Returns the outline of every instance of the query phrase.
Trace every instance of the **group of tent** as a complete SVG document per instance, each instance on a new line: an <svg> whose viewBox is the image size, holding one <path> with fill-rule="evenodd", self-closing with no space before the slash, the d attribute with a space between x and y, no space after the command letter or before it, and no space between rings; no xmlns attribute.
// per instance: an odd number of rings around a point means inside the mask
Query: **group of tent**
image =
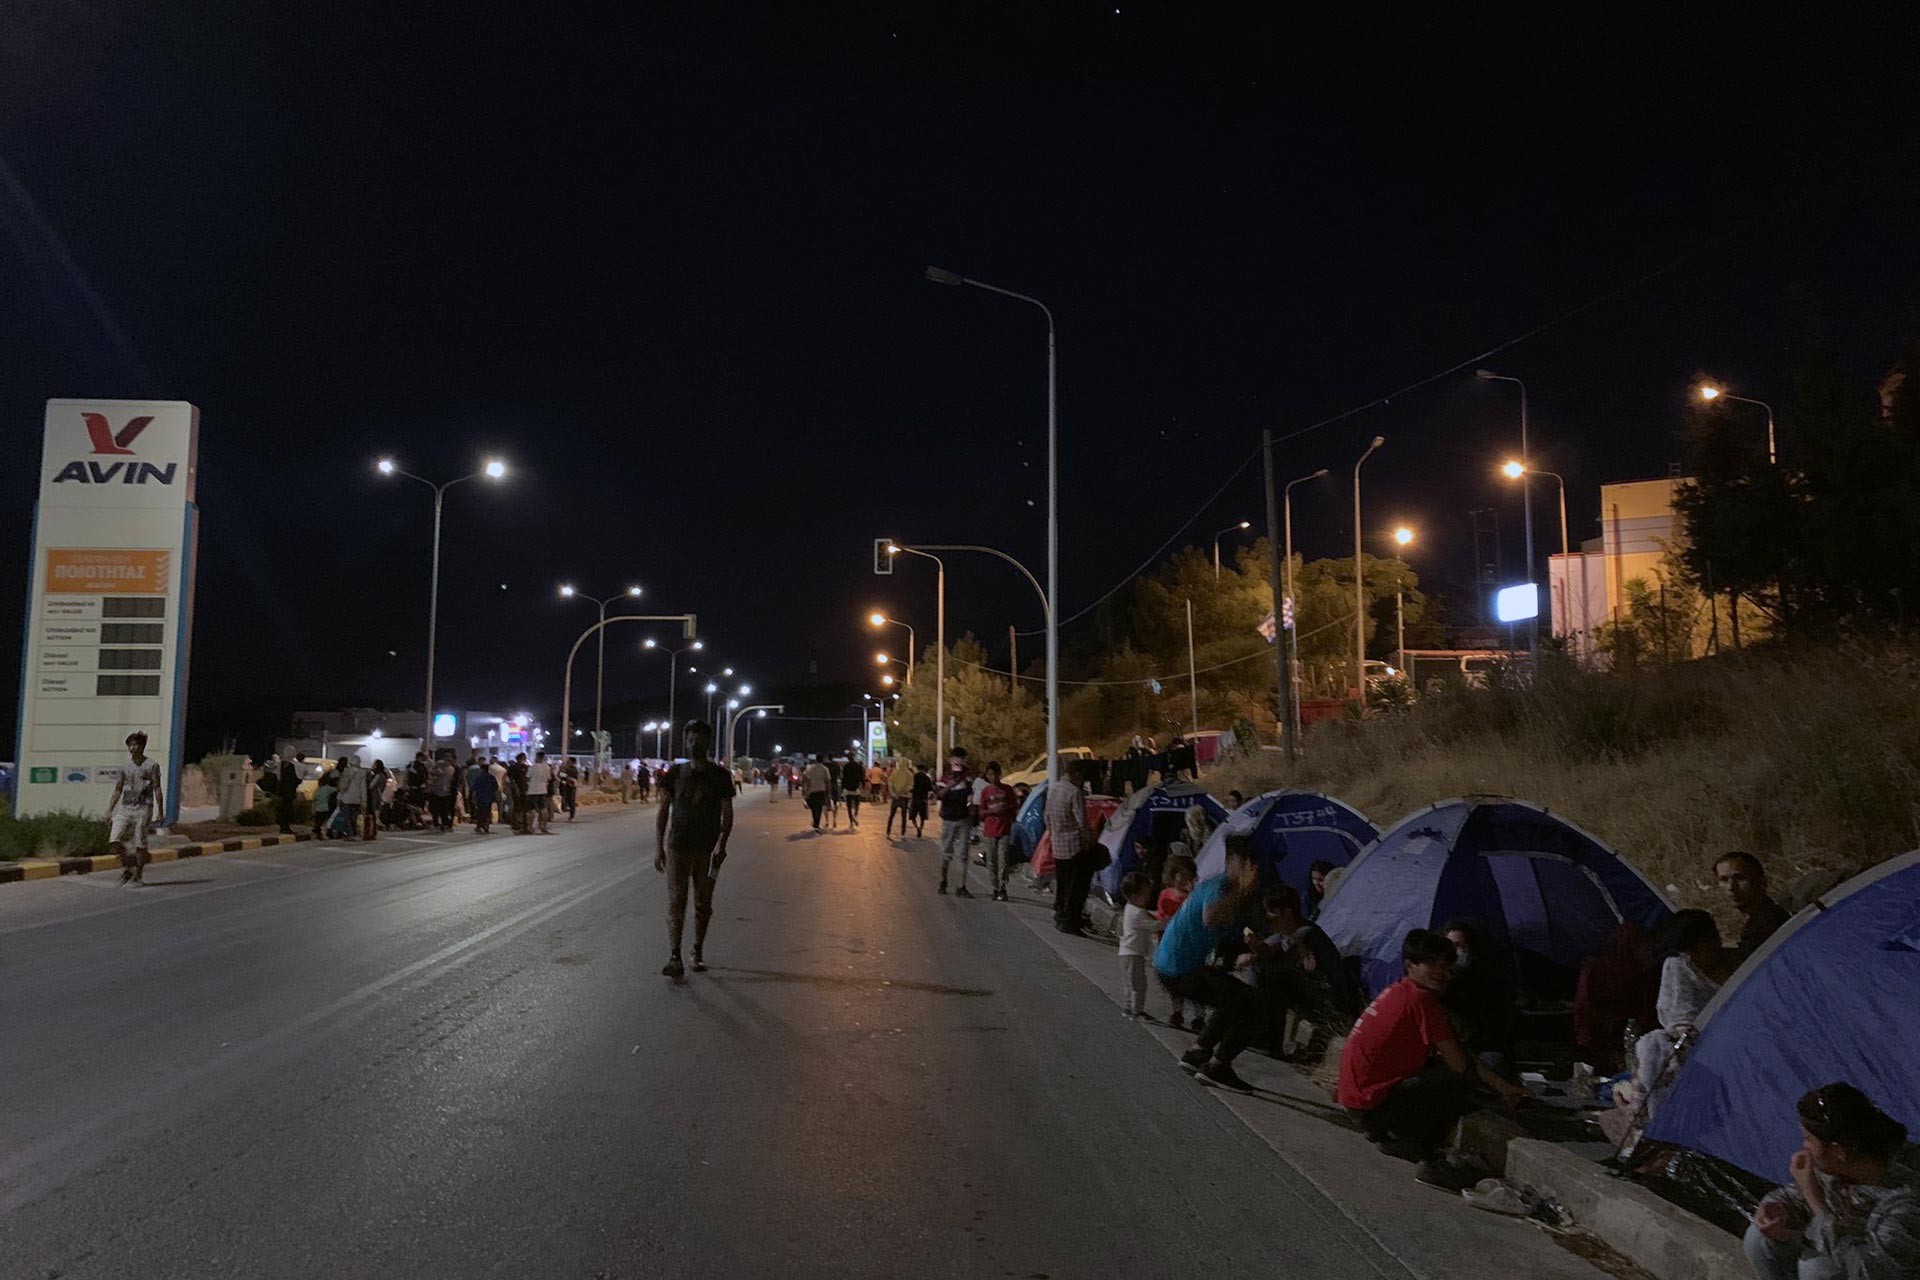
<svg viewBox="0 0 1920 1280"><path fill-rule="evenodd" d="M1095 882L1112 896L1156 826L1200 808L1215 827L1197 857L1201 879L1221 873L1228 835L1247 834L1266 884L1287 883L1308 894L1310 866L1321 861L1343 869L1320 909L1318 923L1374 994L1401 977L1400 948L1407 930L1465 917L1480 920L1511 973L1525 952L1570 970L1603 951L1622 922L1657 933L1673 913L1663 893L1626 859L1588 832L1537 805L1500 797L1467 797L1434 804L1382 832L1352 807L1319 792L1285 789L1257 796L1230 813L1192 783L1174 782L1140 789L1111 810L1099 837L1111 860ZM1763 1178L1782 1182L1801 1137L1794 1107L1802 1092L1845 1079L1920 1134L1920 855L1919 850L1878 865L1808 903L1731 975L1701 1017L1694 1047L1648 1131L1650 1137L1718 1157ZM1021 811L1016 843L1031 854L1044 831L1043 789L1038 789Z"/></svg>

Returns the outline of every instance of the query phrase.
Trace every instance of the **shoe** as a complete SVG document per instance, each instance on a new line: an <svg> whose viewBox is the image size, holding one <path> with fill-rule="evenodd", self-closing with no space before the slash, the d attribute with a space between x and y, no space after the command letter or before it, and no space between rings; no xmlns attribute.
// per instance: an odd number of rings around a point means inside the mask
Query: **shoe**
<svg viewBox="0 0 1920 1280"><path fill-rule="evenodd" d="M1183 1069L1196 1073L1205 1069L1211 1060L1211 1050L1195 1046L1182 1054L1180 1059Z"/></svg>
<svg viewBox="0 0 1920 1280"><path fill-rule="evenodd" d="M1198 1074L1201 1082L1240 1093L1251 1094L1255 1088L1235 1073L1230 1064L1221 1062L1212 1062Z"/></svg>
<svg viewBox="0 0 1920 1280"><path fill-rule="evenodd" d="M1389 1157L1417 1164L1424 1163L1431 1154L1431 1148L1413 1140L1395 1137L1390 1137L1375 1144L1379 1150Z"/></svg>
<svg viewBox="0 0 1920 1280"><path fill-rule="evenodd" d="M974 896L963 883L955 891L955 896L969 899Z"/></svg>
<svg viewBox="0 0 1920 1280"><path fill-rule="evenodd" d="M1181 1011L1176 1011L1170 1015L1167 1025L1176 1029L1184 1029L1186 1024L1184 1015Z"/></svg>
<svg viewBox="0 0 1920 1280"><path fill-rule="evenodd" d="M676 980L684 977L685 969L681 957L676 954L671 957L661 970L662 975Z"/></svg>
<svg viewBox="0 0 1920 1280"><path fill-rule="evenodd" d="M1424 1184L1452 1192L1459 1192L1475 1186L1480 1177L1472 1171L1449 1163L1443 1158L1431 1158L1416 1165L1415 1179Z"/></svg>
<svg viewBox="0 0 1920 1280"><path fill-rule="evenodd" d="M701 952L697 949L693 954L691 965L692 972L702 973L707 971L707 967L704 962Z"/></svg>
<svg viewBox="0 0 1920 1280"><path fill-rule="evenodd" d="M947 881L943 878L940 882L937 890L938 894L943 895L948 894L948 888Z"/></svg>
<svg viewBox="0 0 1920 1280"><path fill-rule="evenodd" d="M1084 938L1088 936L1084 928L1076 927L1056 926L1057 931L1066 935Z"/></svg>
<svg viewBox="0 0 1920 1280"><path fill-rule="evenodd" d="M134 876L134 871L130 866L123 870L121 881L123 885L133 880Z"/></svg>

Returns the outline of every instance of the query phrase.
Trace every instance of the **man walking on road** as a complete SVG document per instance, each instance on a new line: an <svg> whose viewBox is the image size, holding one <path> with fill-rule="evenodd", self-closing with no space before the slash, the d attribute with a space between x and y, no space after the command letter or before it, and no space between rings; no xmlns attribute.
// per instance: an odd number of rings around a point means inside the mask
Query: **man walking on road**
<svg viewBox="0 0 1920 1280"><path fill-rule="evenodd" d="M685 741L689 759L672 767L661 781L661 800L656 826L657 849L654 867L668 876L668 926L671 954L661 973L678 981L685 973L681 951L690 881L694 900L693 970L704 972L703 947L711 916L715 878L727 855L727 844L733 824L733 785L729 772L709 758L713 730L705 722L695 721L686 725Z"/></svg>
<svg viewBox="0 0 1920 1280"><path fill-rule="evenodd" d="M549 825L551 813L550 796L553 786L554 772L545 751L537 751L534 762L528 772L528 801L532 808L538 831L543 834L550 833Z"/></svg>
<svg viewBox="0 0 1920 1280"><path fill-rule="evenodd" d="M956 857L959 862L959 880L955 896L969 898L973 896L966 886L971 836L979 814L978 791L983 785L968 772L966 762L967 750L963 747L955 747L950 755L949 768L940 786L941 848L941 877L937 893L947 894L949 865Z"/></svg>
<svg viewBox="0 0 1920 1280"><path fill-rule="evenodd" d="M889 801L889 806L884 835L891 837L895 816L899 818L901 839L907 836L913 787L914 770L910 761L902 759L894 762L893 767L887 772L884 785Z"/></svg>
<svg viewBox="0 0 1920 1280"><path fill-rule="evenodd" d="M859 815L865 783L865 774L856 757L850 757L842 770L841 783L841 792L847 806L850 830L857 830L859 826Z"/></svg>
<svg viewBox="0 0 1920 1280"><path fill-rule="evenodd" d="M821 822L832 783L832 774L828 765L816 757L808 765L804 772L804 784L807 806L811 812L812 828L817 833L821 828Z"/></svg>
<svg viewBox="0 0 1920 1280"><path fill-rule="evenodd" d="M1060 760L1058 769L1059 779L1049 790L1045 802L1046 825L1055 862L1055 928L1061 932L1084 937L1082 919L1093 872L1090 847L1093 843L1093 835L1086 816L1085 794L1072 760Z"/></svg>
<svg viewBox="0 0 1920 1280"><path fill-rule="evenodd" d="M158 763L144 755L148 737L143 731L134 731L125 741L130 759L117 766L113 791L108 808L110 817L109 850L120 858L123 868L122 883L144 884L144 868L150 860L148 833L153 816L163 805L161 776Z"/></svg>

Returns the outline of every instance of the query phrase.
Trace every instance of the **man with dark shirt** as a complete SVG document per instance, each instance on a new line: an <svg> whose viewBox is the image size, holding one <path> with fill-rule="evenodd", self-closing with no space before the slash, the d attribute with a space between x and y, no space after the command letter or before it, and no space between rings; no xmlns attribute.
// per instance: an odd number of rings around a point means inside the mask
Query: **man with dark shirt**
<svg viewBox="0 0 1920 1280"><path fill-rule="evenodd" d="M1741 962L1751 956L1767 938L1789 919L1789 913L1769 896L1766 870L1754 854L1743 851L1733 851L1719 858L1714 868L1717 879L1744 920L1736 950Z"/></svg>
<svg viewBox="0 0 1920 1280"><path fill-rule="evenodd" d="M715 877L725 860L733 819L732 801L734 789L730 772L709 758L713 729L703 721L692 721L686 726L685 741L689 759L672 767L662 779L657 828L656 870L668 875L668 924L671 954L661 973L678 981L685 973L681 951L690 880L694 895L695 929L692 968L704 972L703 946L711 916Z"/></svg>

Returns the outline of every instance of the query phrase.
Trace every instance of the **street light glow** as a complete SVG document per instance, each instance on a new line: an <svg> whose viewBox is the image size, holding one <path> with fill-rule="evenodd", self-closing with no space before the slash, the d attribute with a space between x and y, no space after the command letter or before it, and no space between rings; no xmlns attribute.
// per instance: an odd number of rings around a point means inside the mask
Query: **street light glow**
<svg viewBox="0 0 1920 1280"><path fill-rule="evenodd" d="M881 681L883 685L890 687L895 683L895 678L890 673L882 675Z"/></svg>
<svg viewBox="0 0 1920 1280"><path fill-rule="evenodd" d="M1237 527L1242 530L1248 530L1251 526L1251 521L1243 520L1239 522Z"/></svg>
<svg viewBox="0 0 1920 1280"><path fill-rule="evenodd" d="M888 654L883 651L875 653L875 664L884 668L891 660Z"/></svg>
<svg viewBox="0 0 1920 1280"><path fill-rule="evenodd" d="M1522 463L1517 460L1508 460L1501 468L1502 474L1509 479L1519 480L1525 473L1525 468Z"/></svg>
<svg viewBox="0 0 1920 1280"><path fill-rule="evenodd" d="M642 590L639 586L635 585L627 588L626 594L630 597L638 598L642 594Z"/></svg>
<svg viewBox="0 0 1920 1280"><path fill-rule="evenodd" d="M506 465L500 459L492 459L487 461L484 467L484 473L488 478L497 480L503 478L506 473Z"/></svg>
<svg viewBox="0 0 1920 1280"><path fill-rule="evenodd" d="M1709 402L1717 398L1722 394L1722 390L1713 384L1701 384L1696 391L1701 400Z"/></svg>
<svg viewBox="0 0 1920 1280"><path fill-rule="evenodd" d="M658 643L655 638L649 637L643 640L641 647L645 650L652 650L656 648Z"/></svg>
<svg viewBox="0 0 1920 1280"><path fill-rule="evenodd" d="M739 696L751 696L752 692L752 686L747 684L742 684L738 690Z"/></svg>
<svg viewBox="0 0 1920 1280"><path fill-rule="evenodd" d="M1392 536L1396 544L1402 547L1408 546L1414 541L1415 535L1413 529L1403 525L1395 529Z"/></svg>
<svg viewBox="0 0 1920 1280"><path fill-rule="evenodd" d="M735 673L735 669L729 666L723 669L721 673L723 677L732 677Z"/></svg>
<svg viewBox="0 0 1920 1280"><path fill-rule="evenodd" d="M704 691L709 695L716 694L719 690L717 684L710 682L705 686Z"/></svg>
<svg viewBox="0 0 1920 1280"><path fill-rule="evenodd" d="M391 458L380 458L377 463L377 468L382 475L392 475L396 469L395 464Z"/></svg>
<svg viewBox="0 0 1920 1280"><path fill-rule="evenodd" d="M901 549L897 544L890 543L884 548L888 555L895 555L901 553Z"/></svg>
<svg viewBox="0 0 1920 1280"><path fill-rule="evenodd" d="M558 588L559 594L563 597L571 597L576 593L574 587L569 584L563 584Z"/></svg>
<svg viewBox="0 0 1920 1280"><path fill-rule="evenodd" d="M870 614L868 620L870 624L875 627L881 626L885 623L886 619L883 613L877 611Z"/></svg>

